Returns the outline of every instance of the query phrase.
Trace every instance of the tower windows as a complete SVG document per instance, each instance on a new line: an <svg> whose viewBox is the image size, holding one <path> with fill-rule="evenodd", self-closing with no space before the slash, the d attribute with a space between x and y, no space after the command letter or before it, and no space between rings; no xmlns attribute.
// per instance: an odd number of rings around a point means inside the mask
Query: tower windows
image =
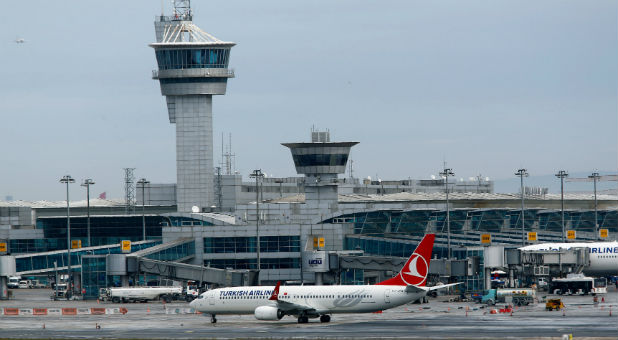
<svg viewBox="0 0 618 340"><path fill-rule="evenodd" d="M208 68L227 68L228 66L230 48L210 48L208 49L160 49L155 51L158 65L160 70L175 69Z"/></svg>

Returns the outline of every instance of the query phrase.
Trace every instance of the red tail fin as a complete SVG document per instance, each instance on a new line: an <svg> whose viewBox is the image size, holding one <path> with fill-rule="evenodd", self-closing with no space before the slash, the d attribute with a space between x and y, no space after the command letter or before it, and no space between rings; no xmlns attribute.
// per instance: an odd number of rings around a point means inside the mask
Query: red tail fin
<svg viewBox="0 0 618 340"><path fill-rule="evenodd" d="M278 299L279 290L280 286L280 281L278 281L275 287L269 300L277 301Z"/></svg>
<svg viewBox="0 0 618 340"><path fill-rule="evenodd" d="M397 276L379 283L377 285L397 285L404 286L408 285L425 286L435 238L435 234L426 234Z"/></svg>

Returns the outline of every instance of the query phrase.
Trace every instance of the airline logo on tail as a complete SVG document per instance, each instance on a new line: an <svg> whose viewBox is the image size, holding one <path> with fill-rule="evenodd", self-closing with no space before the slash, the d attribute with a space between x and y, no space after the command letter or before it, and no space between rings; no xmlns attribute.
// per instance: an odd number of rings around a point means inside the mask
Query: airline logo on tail
<svg viewBox="0 0 618 340"><path fill-rule="evenodd" d="M406 268L409 270L407 271L401 270L401 276L404 282L409 285L417 285L421 284L426 280L428 272L429 267L425 259L421 255L414 253L411 257Z"/></svg>
<svg viewBox="0 0 618 340"><path fill-rule="evenodd" d="M432 253L435 236L434 234L426 234L397 276L379 283L377 285L404 285L425 286L427 277L429 270L429 265Z"/></svg>

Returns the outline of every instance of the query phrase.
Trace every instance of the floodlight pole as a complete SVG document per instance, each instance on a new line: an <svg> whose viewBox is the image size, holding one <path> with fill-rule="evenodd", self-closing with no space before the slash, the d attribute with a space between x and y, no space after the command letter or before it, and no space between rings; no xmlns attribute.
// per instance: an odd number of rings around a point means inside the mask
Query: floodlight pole
<svg viewBox="0 0 618 340"><path fill-rule="evenodd" d="M143 235L142 240L146 242L146 232L145 211L145 185L151 183L144 178L142 178L136 183L141 186L142 190L142 219Z"/></svg>
<svg viewBox="0 0 618 340"><path fill-rule="evenodd" d="M256 187L255 185L256 195L256 251L257 259L258 281L258 285L261 283L260 278L261 263L260 250L259 222L260 218L259 213L259 179L265 176L260 169L255 169L250 175L251 178L255 178L256 182L255 181Z"/></svg>
<svg viewBox="0 0 618 340"><path fill-rule="evenodd" d="M598 241L600 237L599 233L598 220L597 198L597 181L599 180L600 176L598 172L594 172L589 176L588 177L593 179L594 185L594 205L595 209L594 220L594 225L596 236L596 240Z"/></svg>
<svg viewBox="0 0 618 340"><path fill-rule="evenodd" d="M69 188L69 184L76 181L69 175L65 175L60 179L60 183L66 184L67 211L67 262L68 284L68 290L72 296L73 290L72 284L71 265L71 253L70 255L71 245L70 213Z"/></svg>
<svg viewBox="0 0 618 340"><path fill-rule="evenodd" d="M564 215L564 178L568 177L568 173L564 170L560 170L555 176L561 180L561 212L562 234L562 243L566 242L566 235Z"/></svg>
<svg viewBox="0 0 618 340"><path fill-rule="evenodd" d="M89 199L90 185L94 185L96 183L91 179L85 179L81 185L81 186L86 187L87 191L87 233L88 247L92 246L91 240L90 219L90 208Z"/></svg>
<svg viewBox="0 0 618 340"><path fill-rule="evenodd" d="M514 174L520 177L521 187L521 219L522 241L522 247L525 246L525 227L524 218L525 214L524 205L524 190L523 179L524 177L528 177L528 173L527 170L522 168L523 169L518 169L518 171Z"/></svg>
<svg viewBox="0 0 618 340"><path fill-rule="evenodd" d="M451 257L451 243L450 220L450 215L449 198L448 177L455 175L451 168L443 168L443 172L438 173L445 178L445 182L446 204L446 213L447 235L447 255L450 260Z"/></svg>

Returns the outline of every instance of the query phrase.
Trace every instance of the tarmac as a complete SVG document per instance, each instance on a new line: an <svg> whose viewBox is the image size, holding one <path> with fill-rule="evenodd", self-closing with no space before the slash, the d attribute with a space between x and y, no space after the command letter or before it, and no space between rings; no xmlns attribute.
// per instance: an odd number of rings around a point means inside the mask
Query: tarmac
<svg viewBox="0 0 618 340"><path fill-rule="evenodd" d="M320 323L318 319L311 319L308 324L298 324L295 318L288 316L279 321L268 322L256 320L252 315L219 315L217 324L211 324L209 316L196 314L185 301L166 304L160 302L117 304L92 301L50 301L51 289L13 289L14 299L0 302L0 308L18 308L21 315L0 315L0 338L99 338L122 339L191 339L214 338L237 339L257 338L280 339L453 339L562 339L564 335L572 335L574 339L618 339L618 293L613 285L607 294L599 296L599 303L593 303L593 296L561 296L566 307L563 311L546 311L543 302L506 311L502 305L488 307L470 302L454 302L450 296L440 296L426 304L408 304L379 313L361 314L334 314L330 323ZM126 313L109 313L102 315L83 314L73 315L28 315L28 309L41 308L55 309L72 308L87 312L93 308L117 311L126 308ZM541 291L537 298L542 299L544 295Z"/></svg>

